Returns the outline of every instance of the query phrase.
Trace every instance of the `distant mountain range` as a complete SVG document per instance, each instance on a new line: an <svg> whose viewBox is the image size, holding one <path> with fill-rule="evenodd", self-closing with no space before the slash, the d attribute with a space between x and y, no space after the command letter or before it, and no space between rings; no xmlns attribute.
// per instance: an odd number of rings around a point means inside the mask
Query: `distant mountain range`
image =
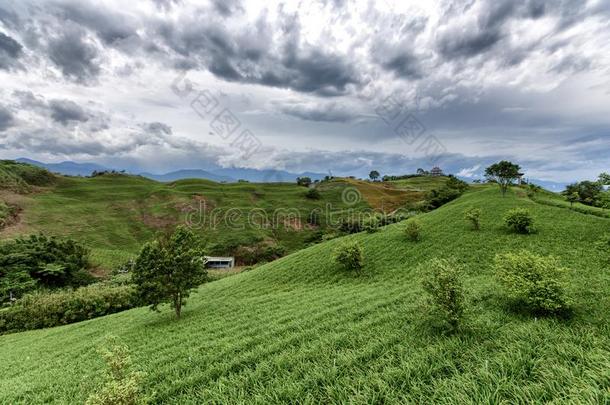
<svg viewBox="0 0 610 405"><path fill-rule="evenodd" d="M218 182L236 182L239 180L244 180L252 182L294 182L297 177L307 176L314 180L324 178L325 174L311 172L295 173L279 170L262 170L246 168L223 168L219 167L211 170L193 169L185 169L163 174L145 173L131 173L162 182L170 182L179 180L192 178L199 179L205 179ZM45 163L26 158L18 158L16 161L44 168L52 172L72 176L89 176L95 171L119 170L121 169L107 167L93 163L79 163L68 161L57 163Z"/></svg>
<svg viewBox="0 0 610 405"><path fill-rule="evenodd" d="M219 167L207 170L197 169L189 169L179 170L163 174L145 173L131 173L162 182L170 182L190 178L211 180L217 182L236 182L241 179L251 182L294 182L296 178L306 176L313 180L325 178L325 174L312 172L296 173L280 170L262 170L246 168L226 168ZM45 168L51 172L74 176L89 176L94 171L116 170L120 171L121 169L105 167L94 163L79 163L68 161L57 163L45 163L25 158L21 158L16 161ZM566 183L561 183L534 179L530 179L533 183L541 186L549 191L558 192L565 189ZM464 180L470 182L471 178L459 177Z"/></svg>

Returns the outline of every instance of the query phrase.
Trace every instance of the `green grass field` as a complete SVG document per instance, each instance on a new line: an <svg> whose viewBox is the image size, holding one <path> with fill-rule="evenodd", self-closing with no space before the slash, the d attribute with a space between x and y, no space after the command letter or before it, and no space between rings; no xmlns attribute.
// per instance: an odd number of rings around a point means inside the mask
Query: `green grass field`
<svg viewBox="0 0 610 405"><path fill-rule="evenodd" d="M0 232L0 240L23 234L42 232L52 235L74 238L91 247L93 264L104 269L112 269L134 256L145 242L151 240L157 232L185 223L188 219L208 242L234 249L238 246L279 245L290 253L306 246L328 228L326 212L340 212L349 209L358 210L383 209L387 212L423 200L424 194L395 189L391 185L339 179L318 185L321 196L319 200L305 198L307 188L287 183L243 183L223 184L205 180L183 180L166 184L135 176L108 175L92 178L56 177L52 185L41 188L32 193L19 195L12 193L7 179L5 185L0 183L0 202L18 197L22 210L19 223ZM361 198L353 205L347 205L341 196L347 188L357 188ZM15 165L0 166L0 173L15 184L21 179L15 175ZM320 212L318 224L310 226L307 222L310 214L315 210ZM16 165L20 170L33 169L28 165ZM4 217L4 205L0 205L0 220ZM213 254L232 254L221 249ZM438 183L438 179L427 178L428 182ZM260 224L262 216L266 219L267 225ZM291 215L299 218L295 221L291 220Z"/></svg>
<svg viewBox="0 0 610 405"><path fill-rule="evenodd" d="M446 403L610 403L610 269L593 243L610 229L610 220L533 202L513 190L503 199L497 187L481 186L435 211L422 215L423 239L419 244L407 241L402 232L403 223L389 226L376 233L347 236L360 242L366 255L364 274L357 276L343 273L330 261L331 254L341 238L318 244L253 270L202 285L188 303L179 322L167 308L161 315L142 308L58 328L0 336L0 403L81 403L102 384L103 363L96 350L107 335L115 335L131 349L135 369L146 372L141 388L156 403ZM495 254L526 248L540 254L554 254L571 272L570 283L575 312L571 319L538 318L509 310L492 275L491 262ZM470 299L469 325L463 333L445 337L422 321L422 275L417 266L433 258L455 257L466 269L465 283ZM530 235L510 234L502 225L503 214L512 207L528 207L535 216L537 233ZM481 232L474 232L462 218L464 209L473 205L484 209Z"/></svg>

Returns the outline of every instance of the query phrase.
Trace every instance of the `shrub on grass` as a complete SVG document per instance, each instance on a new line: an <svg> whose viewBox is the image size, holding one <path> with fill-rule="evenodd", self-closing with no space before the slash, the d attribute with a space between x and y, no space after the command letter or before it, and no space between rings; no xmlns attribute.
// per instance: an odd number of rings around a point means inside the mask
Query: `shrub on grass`
<svg viewBox="0 0 610 405"><path fill-rule="evenodd" d="M480 230L480 218L482 214L482 210L481 209L472 207L464 211L464 215L465 219L469 221L471 223L474 230Z"/></svg>
<svg viewBox="0 0 610 405"><path fill-rule="evenodd" d="M448 325L450 331L454 331L459 327L464 315L465 299L461 273L461 270L458 265L450 261L441 259L434 259L424 265L425 276L422 285L428 295L427 304L432 312Z"/></svg>
<svg viewBox="0 0 610 405"><path fill-rule="evenodd" d="M565 280L568 270L560 266L558 260L553 257L540 256L524 250L519 252L496 255L494 263L494 267L497 279L507 290L508 295L512 300L521 304L527 309L535 313L551 314L569 310L570 301L567 295Z"/></svg>
<svg viewBox="0 0 610 405"><path fill-rule="evenodd" d="M533 225L534 221L532 216L528 209L520 208L516 208L508 211L504 219L505 223L507 227L515 232L523 234L528 234L533 232Z"/></svg>
<svg viewBox="0 0 610 405"><path fill-rule="evenodd" d="M319 200L321 197L321 195L319 191L315 188L309 188L305 195L307 199Z"/></svg>
<svg viewBox="0 0 610 405"><path fill-rule="evenodd" d="M0 334L50 327L78 322L98 317L132 308L136 305L136 301L133 287L129 285L113 286L99 283L73 290L66 290L54 292L38 292L24 296L13 305L0 312Z"/></svg>
<svg viewBox="0 0 610 405"><path fill-rule="evenodd" d="M336 249L334 253L334 259L337 264L341 267L347 271L354 272L360 272L364 265L364 258L362 249L357 242L345 242Z"/></svg>
<svg viewBox="0 0 610 405"><path fill-rule="evenodd" d="M421 240L421 233L422 227L421 223L417 220L416 219L412 219L407 222L405 229L405 233L408 239L414 242Z"/></svg>
<svg viewBox="0 0 610 405"><path fill-rule="evenodd" d="M109 338L107 344L109 347L104 348L99 351L106 364L107 369L105 373L105 384L99 391L90 395L86 402L86 405L133 405L144 402L140 397L140 383L145 373L130 371L132 364L131 357L127 346L117 342L116 338Z"/></svg>

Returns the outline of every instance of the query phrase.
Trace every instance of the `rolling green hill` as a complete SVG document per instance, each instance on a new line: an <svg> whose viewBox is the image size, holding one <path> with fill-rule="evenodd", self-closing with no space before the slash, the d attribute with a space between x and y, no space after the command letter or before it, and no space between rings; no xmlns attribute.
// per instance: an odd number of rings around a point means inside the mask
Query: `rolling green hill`
<svg viewBox="0 0 610 405"><path fill-rule="evenodd" d="M347 210L364 211L373 209L389 213L399 208L411 206L422 201L426 195L423 191L398 188L392 184L372 183L349 179L338 179L319 184L320 199L306 198L307 189L296 184L282 183L239 183L225 184L204 180L182 180L170 183L161 183L141 177L113 174L89 178L54 176L44 170L25 164L6 161L0 163L0 218L9 216L5 201L21 212L4 231L0 226L0 239L11 238L21 234L43 232L53 235L75 238L90 247L94 264L105 269L116 267L138 252L141 246L158 232L188 221L209 241L213 254L230 254L244 260L269 247L288 253L295 251L319 240L324 233L331 232L342 212ZM442 185L448 178L413 179L419 182ZM344 192L355 191L356 200L344 201ZM317 213L315 221L310 219L312 211Z"/></svg>
<svg viewBox="0 0 610 405"><path fill-rule="evenodd" d="M160 315L141 308L64 327L0 336L0 403L80 403L102 383L103 363L95 350L110 333L130 347L135 368L146 373L141 387L156 403L409 403L609 403L610 397L610 270L593 243L610 229L610 220L529 201L518 189L502 198L496 187L481 186L435 211L422 215L423 241L415 243L405 240L402 222L372 234L362 233L346 237L360 241L365 253L365 270L360 277L343 273L329 259L341 238L318 244L258 268L202 286L190 300L180 321L174 320L169 310ZM571 319L541 318L513 312L506 306L489 267L495 254L526 248L540 254L553 254L570 270L570 291L574 299L574 315ZM433 258L455 257L466 269L465 285L470 298L470 324L465 332L445 337L422 323L421 264ZM535 217L537 233L530 235L510 234L502 225L503 214L512 207L528 207ZM483 208L482 231L474 232L462 219L465 208L473 206Z"/></svg>

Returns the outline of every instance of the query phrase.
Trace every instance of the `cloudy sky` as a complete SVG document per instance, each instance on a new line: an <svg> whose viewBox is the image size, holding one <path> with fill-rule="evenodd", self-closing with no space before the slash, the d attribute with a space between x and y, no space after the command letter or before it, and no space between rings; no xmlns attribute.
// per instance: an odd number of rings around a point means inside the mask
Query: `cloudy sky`
<svg viewBox="0 0 610 405"><path fill-rule="evenodd" d="M182 0L98 1L0 1L0 158L28 157L49 162L69 160L100 163L123 169L162 172L180 168L247 167L362 175L375 168L384 173L400 174L435 165L466 177L477 178L488 163L503 158L519 161L530 178L560 182L591 178L610 169L610 1L481 0L477 1L265 1L214 0L207 3Z"/></svg>

